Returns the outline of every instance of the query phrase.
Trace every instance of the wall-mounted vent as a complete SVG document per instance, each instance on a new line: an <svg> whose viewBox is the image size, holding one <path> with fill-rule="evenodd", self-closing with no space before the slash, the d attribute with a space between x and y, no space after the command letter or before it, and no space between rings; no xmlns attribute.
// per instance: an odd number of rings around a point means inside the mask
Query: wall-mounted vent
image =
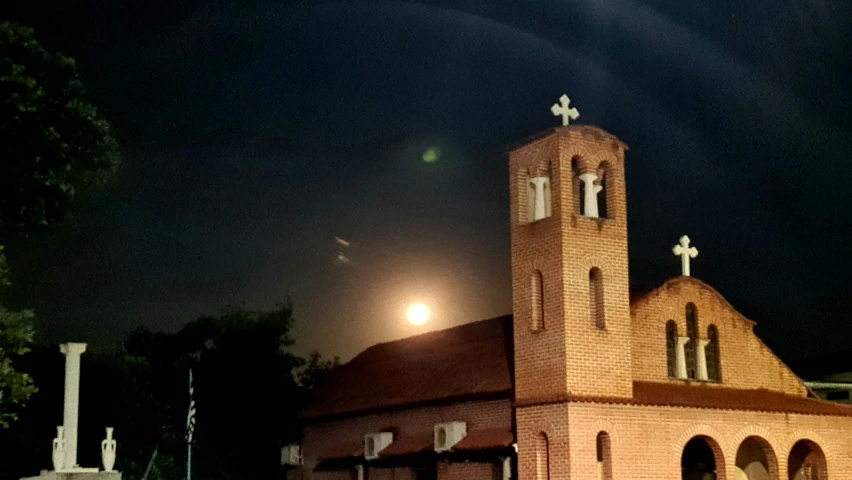
<svg viewBox="0 0 852 480"><path fill-rule="evenodd" d="M302 459L300 447L299 445L292 444L282 447L281 452L281 465L286 466L297 466L302 465Z"/></svg>
<svg viewBox="0 0 852 480"><path fill-rule="evenodd" d="M365 459L369 460L378 458L380 452L393 442L393 432L382 432L380 433L376 433L365 435L364 453Z"/></svg>
<svg viewBox="0 0 852 480"><path fill-rule="evenodd" d="M434 450L437 452L443 452L449 450L465 437L466 433L466 422L449 422L447 423L438 424L434 426Z"/></svg>

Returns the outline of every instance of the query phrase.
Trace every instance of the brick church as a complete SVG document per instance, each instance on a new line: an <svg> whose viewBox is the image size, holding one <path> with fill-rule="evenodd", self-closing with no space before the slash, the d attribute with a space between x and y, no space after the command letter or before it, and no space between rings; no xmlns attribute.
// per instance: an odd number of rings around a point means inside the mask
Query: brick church
<svg viewBox="0 0 852 480"><path fill-rule="evenodd" d="M289 480L650 480L673 479L717 480L766 479L803 480L852 479L852 407L817 400L797 377L753 333L754 322L743 316L712 287L688 275L689 239L674 250L683 254L684 274L651 290L635 291L629 286L627 211L624 165L626 145L611 134L592 126L565 126L546 131L509 152L513 314L371 346L336 371L301 416L307 422L302 443L281 450Z"/></svg>

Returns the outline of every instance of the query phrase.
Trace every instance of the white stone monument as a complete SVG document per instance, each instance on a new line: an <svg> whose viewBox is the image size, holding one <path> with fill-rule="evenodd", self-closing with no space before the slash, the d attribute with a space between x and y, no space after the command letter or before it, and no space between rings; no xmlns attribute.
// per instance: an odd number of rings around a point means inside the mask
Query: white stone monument
<svg viewBox="0 0 852 480"><path fill-rule="evenodd" d="M102 458L105 464L105 471L101 471L97 468L82 468L77 463L77 453L79 402L80 370L80 355L85 352L87 344L83 343L67 343L59 346L66 360L65 371L63 419L63 425L57 427L57 436L53 441L52 456L54 471L42 470L40 475L36 477L27 477L21 480L121 480L121 473L111 469L115 460L116 441L112 439L112 427L106 430L107 438L101 444Z"/></svg>
<svg viewBox="0 0 852 480"><path fill-rule="evenodd" d="M690 258L695 258L698 254L698 250L694 247L689 247L690 241L688 235L684 235L679 239L679 244L673 247L673 254L681 257L682 265L682 276L690 276Z"/></svg>
<svg viewBox="0 0 852 480"><path fill-rule="evenodd" d="M570 102L570 98L564 94L560 98L560 103L555 104L550 108L554 116L561 116L563 126L568 126L570 121L579 118L579 113L577 109L572 107L569 108Z"/></svg>

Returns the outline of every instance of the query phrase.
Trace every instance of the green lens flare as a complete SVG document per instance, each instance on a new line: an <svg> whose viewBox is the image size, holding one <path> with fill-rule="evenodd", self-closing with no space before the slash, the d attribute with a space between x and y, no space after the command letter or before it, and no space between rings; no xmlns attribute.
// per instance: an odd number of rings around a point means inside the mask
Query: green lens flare
<svg viewBox="0 0 852 480"><path fill-rule="evenodd" d="M439 159L440 155L440 150L437 148L429 148L424 151L422 158L427 163L434 163Z"/></svg>

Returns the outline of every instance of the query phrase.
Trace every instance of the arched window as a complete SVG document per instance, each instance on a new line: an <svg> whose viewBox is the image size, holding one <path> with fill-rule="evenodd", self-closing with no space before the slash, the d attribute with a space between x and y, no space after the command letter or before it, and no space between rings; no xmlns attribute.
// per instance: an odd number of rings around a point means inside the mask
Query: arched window
<svg viewBox="0 0 852 480"><path fill-rule="evenodd" d="M612 464L610 438L607 432L602 431L598 433L596 441L596 448L598 472L598 476L599 480L612 480Z"/></svg>
<svg viewBox="0 0 852 480"><path fill-rule="evenodd" d="M718 330L715 325L708 326L707 337L709 341L705 348L705 351L707 366L708 379L712 381L721 381L721 377Z"/></svg>
<svg viewBox="0 0 852 480"><path fill-rule="evenodd" d="M591 316L597 328L603 330L606 328L606 324L604 302L604 290L601 270L594 266L589 273L589 292L590 310Z"/></svg>
<svg viewBox="0 0 852 480"><path fill-rule="evenodd" d="M597 172L598 181L602 189L598 196L598 206L599 218L609 218L608 206L610 194L609 189L609 174L611 168L609 162L603 161L600 165Z"/></svg>
<svg viewBox="0 0 852 480"><path fill-rule="evenodd" d="M517 194L519 222L523 224L529 223L533 217L532 203L534 192L530 180L529 171L523 167L518 172Z"/></svg>
<svg viewBox="0 0 852 480"><path fill-rule="evenodd" d="M574 156L571 161L572 177L572 185L573 189L572 202L573 203L572 210L575 215L583 215L584 183L578 178L581 174L578 157Z"/></svg>
<svg viewBox="0 0 852 480"><path fill-rule="evenodd" d="M697 378L697 346L698 340L697 336L698 332L696 306L692 303L687 303L686 308L687 337L690 339L685 346L685 353L687 369L687 377L693 379Z"/></svg>
<svg viewBox="0 0 852 480"><path fill-rule="evenodd" d="M543 287L543 277L541 271L534 271L531 277L530 296L531 294L531 330L536 331L544 330L544 301L543 297L544 293Z"/></svg>
<svg viewBox="0 0 852 480"><path fill-rule="evenodd" d="M535 437L535 463L536 473L535 480L549 480L549 448L548 439L545 433L541 432Z"/></svg>
<svg viewBox="0 0 852 480"><path fill-rule="evenodd" d="M677 378L677 337L678 339L677 324L673 320L669 320L666 325L666 340L667 362L667 366L668 376L671 378Z"/></svg>
<svg viewBox="0 0 852 480"><path fill-rule="evenodd" d="M550 162L547 165L535 167L528 172L529 178L527 182L527 203L528 221L531 222L539 221L552 215L551 183Z"/></svg>

